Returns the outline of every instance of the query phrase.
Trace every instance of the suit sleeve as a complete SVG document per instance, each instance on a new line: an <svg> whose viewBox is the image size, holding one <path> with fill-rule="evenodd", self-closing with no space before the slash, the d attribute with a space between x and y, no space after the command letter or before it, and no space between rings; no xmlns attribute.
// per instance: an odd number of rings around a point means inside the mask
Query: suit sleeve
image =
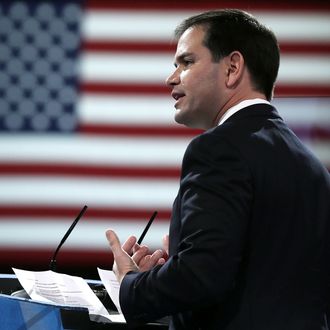
<svg viewBox="0 0 330 330"><path fill-rule="evenodd" d="M251 175L248 166L238 151L221 137L208 133L195 138L188 147L183 160L182 173L180 188L173 211L172 222L178 223L176 232L171 232L170 250L171 256L165 265L156 267L149 271L141 273L130 273L126 275L121 285L120 294L120 303L127 322L144 322L153 320L163 316L196 309L200 307L222 302L235 285L235 279L243 256L252 201ZM173 231L173 223L170 230Z"/></svg>

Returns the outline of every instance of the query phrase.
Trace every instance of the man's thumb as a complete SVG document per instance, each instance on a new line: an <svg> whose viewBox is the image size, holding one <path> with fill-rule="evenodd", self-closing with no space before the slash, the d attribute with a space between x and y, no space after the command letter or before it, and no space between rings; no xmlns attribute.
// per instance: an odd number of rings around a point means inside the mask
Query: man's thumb
<svg viewBox="0 0 330 330"><path fill-rule="evenodd" d="M109 230L106 231L106 236L110 246L115 256L116 255L122 252L122 250L120 242L118 237L114 231L109 229Z"/></svg>

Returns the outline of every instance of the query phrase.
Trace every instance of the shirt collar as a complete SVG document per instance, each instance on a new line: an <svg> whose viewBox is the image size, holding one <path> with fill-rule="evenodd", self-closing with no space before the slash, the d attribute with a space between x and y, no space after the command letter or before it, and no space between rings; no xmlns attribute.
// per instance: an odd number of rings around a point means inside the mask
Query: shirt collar
<svg viewBox="0 0 330 330"><path fill-rule="evenodd" d="M235 113L242 109L251 105L258 104L271 104L268 101L260 98L254 98L256 99L252 99L244 100L232 107L228 109L225 113L221 118L218 125L220 125L224 123L227 119Z"/></svg>

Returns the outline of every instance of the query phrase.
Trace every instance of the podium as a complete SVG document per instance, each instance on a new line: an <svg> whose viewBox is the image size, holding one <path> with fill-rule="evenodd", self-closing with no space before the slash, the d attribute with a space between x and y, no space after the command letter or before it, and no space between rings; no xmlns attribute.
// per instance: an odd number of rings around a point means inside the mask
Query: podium
<svg viewBox="0 0 330 330"><path fill-rule="evenodd" d="M74 307L70 307L62 305L55 305L34 301L30 299L11 296L12 293L22 288L15 275L0 274L0 324L2 330L83 330L93 329L97 330L128 329L130 328L127 324L119 323L99 323L90 320L89 314L87 308ZM165 330L169 326L159 323L151 323L138 327L134 327L134 329L150 329ZM101 281L86 281L93 289L93 285L101 285Z"/></svg>

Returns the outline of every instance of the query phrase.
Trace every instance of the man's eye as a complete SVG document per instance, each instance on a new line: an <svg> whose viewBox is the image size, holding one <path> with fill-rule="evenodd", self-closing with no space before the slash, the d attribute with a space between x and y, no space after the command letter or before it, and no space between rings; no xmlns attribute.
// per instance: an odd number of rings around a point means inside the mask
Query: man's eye
<svg viewBox="0 0 330 330"><path fill-rule="evenodd" d="M174 63L175 68L182 67L183 69L187 67L188 67L194 63L195 62L191 59L181 59L178 63Z"/></svg>
<svg viewBox="0 0 330 330"><path fill-rule="evenodd" d="M193 64L193 61L189 59L187 59L183 61L183 63L185 66L189 66L189 65Z"/></svg>

